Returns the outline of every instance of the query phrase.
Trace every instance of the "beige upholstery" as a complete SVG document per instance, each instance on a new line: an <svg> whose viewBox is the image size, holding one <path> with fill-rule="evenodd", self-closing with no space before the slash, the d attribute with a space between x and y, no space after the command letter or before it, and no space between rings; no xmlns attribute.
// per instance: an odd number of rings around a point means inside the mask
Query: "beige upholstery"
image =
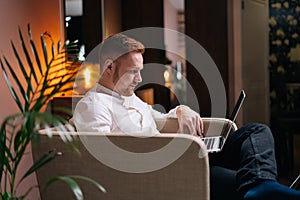
<svg viewBox="0 0 300 200"><path fill-rule="evenodd" d="M230 131L233 131L237 130L237 127L235 123L227 119L221 118L202 118L204 125L204 135L209 136L214 136L224 130L228 130L230 128ZM156 124L158 129L162 133L176 133L179 131L179 127L176 118L172 119L162 120L156 120Z"/></svg>
<svg viewBox="0 0 300 200"><path fill-rule="evenodd" d="M57 176L70 175L82 175L92 178L102 184L106 189L108 193L104 194L100 191L92 184L81 181L79 183L84 193L85 199L130 200L175 200L190 199L204 200L209 199L209 169L208 156L204 144L200 138L184 134L174 134L178 129L177 119L175 120L161 121L157 122L159 129L164 132L174 132L169 134L162 134L150 137L141 138L118 134L113 134L100 135L96 133L74 133L76 139L75 143L81 154L79 154L63 142L59 136L59 131L54 131L54 135L50 140L43 130L37 143L32 144L34 161L36 160L51 149L55 149L62 154L42 168L37 173L37 177L40 188L44 186L49 179ZM42 199L75 199L71 191L65 183L61 182L49 187L45 194L41 194ZM213 120L219 125L228 125L227 121L223 119L206 119L204 124L209 127ZM135 152L138 157L134 156L135 160L130 156ZM119 147L119 151L115 146Z"/></svg>

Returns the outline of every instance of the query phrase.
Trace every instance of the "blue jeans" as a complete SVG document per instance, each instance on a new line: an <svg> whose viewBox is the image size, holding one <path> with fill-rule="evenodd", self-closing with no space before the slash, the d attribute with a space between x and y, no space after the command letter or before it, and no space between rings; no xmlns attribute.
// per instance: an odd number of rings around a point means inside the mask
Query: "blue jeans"
<svg viewBox="0 0 300 200"><path fill-rule="evenodd" d="M277 180L277 169L275 156L274 141L273 136L270 129L265 125L257 123L253 123L244 126L229 135L222 151L218 153L209 155L210 165L211 193L211 199L241 199L245 192L254 184L261 180Z"/></svg>

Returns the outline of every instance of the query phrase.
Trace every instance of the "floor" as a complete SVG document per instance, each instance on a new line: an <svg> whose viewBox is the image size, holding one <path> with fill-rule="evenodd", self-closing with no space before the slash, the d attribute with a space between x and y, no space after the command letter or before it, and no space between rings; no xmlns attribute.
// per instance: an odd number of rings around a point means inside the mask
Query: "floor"
<svg viewBox="0 0 300 200"><path fill-rule="evenodd" d="M290 172L289 171L289 176L285 177L281 177L279 178L279 182L285 185L289 186L293 181L300 173L300 134L294 136L294 164Z"/></svg>
<svg viewBox="0 0 300 200"><path fill-rule="evenodd" d="M300 174L300 135L296 135L294 139L294 159L295 163L294 164L294 168L293 172L296 174Z"/></svg>

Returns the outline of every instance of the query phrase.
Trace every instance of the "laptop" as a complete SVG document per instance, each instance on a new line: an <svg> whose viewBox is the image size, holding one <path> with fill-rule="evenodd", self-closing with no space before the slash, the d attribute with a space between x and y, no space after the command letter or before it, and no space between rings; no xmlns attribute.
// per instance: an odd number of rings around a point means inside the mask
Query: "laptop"
<svg viewBox="0 0 300 200"><path fill-rule="evenodd" d="M221 151L229 134L230 133L239 111L241 107L246 96L245 91L241 90L239 97L231 114L229 118L224 122L224 120L223 120L219 123L213 125L211 124L206 135L206 136L202 138L202 139L206 145L208 153L212 153ZM211 127L211 126L213 126L215 127Z"/></svg>

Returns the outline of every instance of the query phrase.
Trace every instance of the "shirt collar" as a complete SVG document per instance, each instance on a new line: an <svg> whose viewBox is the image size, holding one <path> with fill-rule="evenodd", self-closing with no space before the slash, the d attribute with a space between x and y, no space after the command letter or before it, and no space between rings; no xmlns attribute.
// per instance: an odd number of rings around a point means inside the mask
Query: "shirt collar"
<svg viewBox="0 0 300 200"><path fill-rule="evenodd" d="M100 93L106 94L117 98L120 99L121 99L121 95L114 91L98 83L96 83L95 92Z"/></svg>
<svg viewBox="0 0 300 200"><path fill-rule="evenodd" d="M124 100L123 101L122 105L126 108L128 109L129 108L134 108L135 106L134 99L135 101L135 94L134 94L130 96L122 96L120 97Z"/></svg>
<svg viewBox="0 0 300 200"><path fill-rule="evenodd" d="M134 107L134 100L136 95L134 94L131 96L123 96L116 92L98 83L97 83L95 88L95 92L100 93L106 94L117 98L118 99L122 101L122 103L121 104L126 108Z"/></svg>

